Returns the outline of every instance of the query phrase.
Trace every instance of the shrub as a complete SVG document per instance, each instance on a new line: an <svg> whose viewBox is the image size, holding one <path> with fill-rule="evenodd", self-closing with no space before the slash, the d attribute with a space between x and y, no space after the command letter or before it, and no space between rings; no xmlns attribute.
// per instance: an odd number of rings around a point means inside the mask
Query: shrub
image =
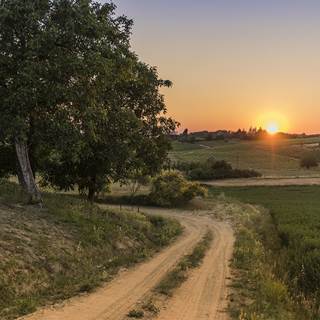
<svg viewBox="0 0 320 320"><path fill-rule="evenodd" d="M313 153L307 153L303 155L300 162L300 166L303 168L309 169L313 167L317 167L318 166L318 162L315 154Z"/></svg>
<svg viewBox="0 0 320 320"><path fill-rule="evenodd" d="M144 312L140 310L132 310L128 313L128 317L131 318L143 318L144 316Z"/></svg>
<svg viewBox="0 0 320 320"><path fill-rule="evenodd" d="M186 163L180 162L176 164L176 169L177 169L185 173L187 177L193 180L205 180L216 179L239 178L245 178L258 177L262 175L258 172L250 169L233 169L231 165L223 159L218 161L213 158L209 158L206 162L194 162Z"/></svg>
<svg viewBox="0 0 320 320"><path fill-rule="evenodd" d="M206 194L206 189L202 187L197 183L193 183L189 182L185 179L181 173L175 171L173 172L166 172L162 174L155 178L152 184L152 189L149 197L152 203L162 206L171 206L180 205L186 203L190 201L196 197L204 197Z"/></svg>

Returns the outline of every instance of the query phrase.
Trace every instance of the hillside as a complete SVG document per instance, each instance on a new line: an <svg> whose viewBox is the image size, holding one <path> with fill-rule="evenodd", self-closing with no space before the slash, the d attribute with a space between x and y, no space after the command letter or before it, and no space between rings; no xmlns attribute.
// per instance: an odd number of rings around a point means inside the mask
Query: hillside
<svg viewBox="0 0 320 320"><path fill-rule="evenodd" d="M179 223L174 220L131 212L119 212L101 209L90 205L76 197L49 193L44 195L45 209L40 209L36 207L22 205L23 193L14 183L2 182L0 186L0 319L12 319L18 316L32 312L39 306L59 301L83 292L90 291L101 283L110 279L120 268L124 268L143 260L152 255L162 247L167 245L182 231Z"/></svg>
<svg viewBox="0 0 320 320"><path fill-rule="evenodd" d="M299 162L302 155L312 151L319 160L320 151L319 146L320 138L306 138L304 139L283 139L275 140L247 141L232 140L228 141L204 141L193 143L183 143L175 141L171 153L171 159L174 161L204 161L212 156L217 160L225 160L232 164L233 167L243 169L253 169L259 171L265 176L280 176L284 177L307 176L320 176L320 168L315 168L308 170L300 168Z"/></svg>

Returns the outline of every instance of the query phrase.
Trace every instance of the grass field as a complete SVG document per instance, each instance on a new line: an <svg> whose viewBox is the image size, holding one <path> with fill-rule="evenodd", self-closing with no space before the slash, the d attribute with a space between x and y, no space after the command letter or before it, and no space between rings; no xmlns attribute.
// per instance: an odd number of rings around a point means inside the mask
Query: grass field
<svg viewBox="0 0 320 320"><path fill-rule="evenodd" d="M300 168L299 163L301 156L305 153L311 150L316 153L320 161L320 150L319 146L320 138L307 138L305 139L297 139L275 140L271 139L262 141L244 141L232 140L228 142L222 141L209 141L198 142L193 144L187 143L174 142L170 156L173 161L204 161L210 157L214 157L218 160L225 160L231 163L235 168L246 169L253 169L259 171L265 176L320 176L320 168L317 168L308 170Z"/></svg>
<svg viewBox="0 0 320 320"><path fill-rule="evenodd" d="M301 293L308 298L307 303L316 315L314 319L319 319L320 313L319 309L320 305L320 292L319 288L320 276L320 186L303 186L295 187L291 186L289 187L246 187L210 188L210 195L213 197L223 194L228 197L239 200L243 202L262 206L270 210L271 215L276 228L279 239L279 248L273 246L269 247L270 242L267 234L264 242L272 255L272 262L275 274L289 285L292 294L296 297L301 296Z"/></svg>
<svg viewBox="0 0 320 320"><path fill-rule="evenodd" d="M167 245L181 233L181 226L177 221L160 217L145 215L141 213L100 209L97 205L91 205L77 197L63 194L45 193L44 197L45 209L23 205L24 194L16 184L0 181L0 320L13 319L20 315L31 313L39 306L63 300L80 293L90 291L101 283L108 280L121 268L127 267L149 257L161 248Z"/></svg>

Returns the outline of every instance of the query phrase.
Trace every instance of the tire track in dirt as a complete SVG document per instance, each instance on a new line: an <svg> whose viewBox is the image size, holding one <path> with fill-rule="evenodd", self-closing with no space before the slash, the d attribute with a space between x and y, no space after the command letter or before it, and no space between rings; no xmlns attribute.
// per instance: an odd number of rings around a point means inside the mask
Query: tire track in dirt
<svg viewBox="0 0 320 320"><path fill-rule="evenodd" d="M231 227L224 223L220 222L215 222L210 226L214 233L214 241L203 262L199 269L192 271L188 279L175 293L165 310L160 313L159 320L200 320L205 319L224 320L229 318L226 310L228 303L228 279L230 275L228 264L232 256L233 242L233 233Z"/></svg>

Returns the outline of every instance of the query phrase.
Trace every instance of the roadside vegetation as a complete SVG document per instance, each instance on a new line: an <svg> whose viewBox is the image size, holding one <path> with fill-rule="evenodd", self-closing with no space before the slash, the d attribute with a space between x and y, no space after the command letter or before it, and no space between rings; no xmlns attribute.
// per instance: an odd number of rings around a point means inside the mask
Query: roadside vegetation
<svg viewBox="0 0 320 320"><path fill-rule="evenodd" d="M133 205L148 206L171 207L178 207L185 206L192 200L197 197L204 198L207 194L207 189L198 183L188 181L179 171L165 171L152 179L151 183L150 190L145 193L136 195L131 193L130 194L112 195L106 195L99 200L103 203L122 204Z"/></svg>
<svg viewBox="0 0 320 320"><path fill-rule="evenodd" d="M210 188L210 196L216 196L223 194L229 198L237 199L244 203L262 206L264 208L246 210L240 221L240 225L237 231L237 239L234 256L234 266L239 272L239 280L235 283L239 291L244 293L244 298L235 309L234 315L239 316L239 309L243 312L242 319L252 319L253 314L258 319L315 319L319 319L320 315L320 272L320 247L319 224L320 226L319 196L320 188L316 186L302 186L296 187L292 187L216 188ZM241 308L241 303L247 305Z"/></svg>
<svg viewBox="0 0 320 320"><path fill-rule="evenodd" d="M102 210L98 206L89 204L85 201L73 196L60 194L44 193L43 198L45 209L32 206L25 206L23 202L29 198L17 184L1 181L0 187L0 318L5 320L33 312L38 306L58 302L83 292L91 291L102 283L109 280L121 268L126 268L151 256L156 252L173 241L182 231L180 224L174 220L132 212L108 210Z"/></svg>

